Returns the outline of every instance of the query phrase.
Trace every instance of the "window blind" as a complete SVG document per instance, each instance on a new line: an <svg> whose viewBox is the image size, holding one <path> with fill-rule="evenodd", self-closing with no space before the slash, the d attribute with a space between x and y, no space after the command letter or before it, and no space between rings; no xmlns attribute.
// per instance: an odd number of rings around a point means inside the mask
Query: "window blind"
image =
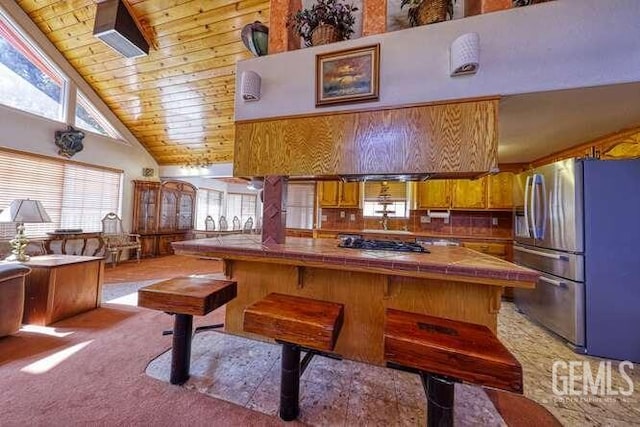
<svg viewBox="0 0 640 427"><path fill-rule="evenodd" d="M405 201L407 197L407 182L391 181L387 181L388 191L390 196L389 201ZM382 181L367 181L364 185L364 200L377 201L382 189Z"/></svg>
<svg viewBox="0 0 640 427"><path fill-rule="evenodd" d="M197 192L197 206L196 225L196 229L201 230L205 230L205 220L208 215L212 216L218 229L219 219L221 214L221 210L223 197L223 192L204 188L199 188Z"/></svg>
<svg viewBox="0 0 640 427"><path fill-rule="evenodd" d="M312 229L313 225L313 213L316 185L313 183L289 183L287 190L287 201L286 228L293 228Z"/></svg>
<svg viewBox="0 0 640 427"><path fill-rule="evenodd" d="M29 198L41 201L52 222L41 224L24 224L28 236L44 236L46 232L61 228L81 228L85 231L101 231L101 217L112 211L120 214L121 186L122 172L18 152L0 150L0 209L7 208L12 200ZM0 224L0 239L14 238L15 232L15 224Z"/></svg>

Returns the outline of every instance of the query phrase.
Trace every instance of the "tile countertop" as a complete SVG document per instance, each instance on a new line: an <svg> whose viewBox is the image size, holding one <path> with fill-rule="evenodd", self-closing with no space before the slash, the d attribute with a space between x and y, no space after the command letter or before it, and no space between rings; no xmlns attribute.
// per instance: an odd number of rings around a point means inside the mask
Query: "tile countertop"
<svg viewBox="0 0 640 427"><path fill-rule="evenodd" d="M513 237L501 237L478 235L453 235L429 233L416 231L392 230L360 229L340 229L321 228L315 229L312 232L323 233L349 234L374 235L396 236L400 239L415 237L421 238L423 237L437 239L454 239L462 241L493 241L497 243L510 243L513 241Z"/></svg>
<svg viewBox="0 0 640 427"><path fill-rule="evenodd" d="M484 283L491 285L533 288L539 276L537 272L491 256L462 247L453 247L437 246L429 247L430 253L415 253L339 248L334 239L322 239L287 237L285 244L262 244L260 235L234 235L215 238L209 238L171 243L175 253L181 255L204 256L223 259L252 261L334 269L360 271L392 275L450 280L459 282Z"/></svg>

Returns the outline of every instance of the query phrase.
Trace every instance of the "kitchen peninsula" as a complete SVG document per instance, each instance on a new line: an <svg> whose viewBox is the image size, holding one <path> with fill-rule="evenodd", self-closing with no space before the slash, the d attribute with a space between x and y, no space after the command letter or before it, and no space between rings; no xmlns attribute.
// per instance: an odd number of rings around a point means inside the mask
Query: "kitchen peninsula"
<svg viewBox="0 0 640 427"><path fill-rule="evenodd" d="M259 235L234 235L172 243L176 254L223 259L225 264L225 275L238 282L238 296L226 306L225 331L235 334L248 335L242 331L243 311L245 307L274 292L343 303L345 307L344 325L336 346L336 352L345 358L383 365L383 329L385 308L391 308L482 324L496 332L502 286L533 288L538 276L535 272L499 259L462 247L430 247L430 253L414 253L362 250L338 247L334 239L287 238L285 243L263 244Z"/></svg>

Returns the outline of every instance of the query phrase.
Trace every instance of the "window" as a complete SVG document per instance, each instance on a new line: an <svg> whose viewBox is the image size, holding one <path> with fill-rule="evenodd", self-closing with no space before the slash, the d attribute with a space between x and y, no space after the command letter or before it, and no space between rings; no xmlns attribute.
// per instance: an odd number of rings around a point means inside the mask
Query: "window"
<svg viewBox="0 0 640 427"><path fill-rule="evenodd" d="M82 129L101 134L105 136L109 136L115 139L122 139L118 132L112 127L108 121L79 90L77 93L77 100L75 112L75 126Z"/></svg>
<svg viewBox="0 0 640 427"><path fill-rule="evenodd" d="M286 228L313 229L313 215L316 184L310 183L289 183L287 191L287 201Z"/></svg>
<svg viewBox="0 0 640 427"><path fill-rule="evenodd" d="M0 209L6 208L13 199L27 198L40 200L53 222L42 224L24 224L28 236L44 236L46 232L61 228L81 228L84 232L101 231L101 220L108 212L120 213L122 171L90 166L16 152L0 150ZM14 238L15 232L15 224L0 224L0 239Z"/></svg>
<svg viewBox="0 0 640 427"><path fill-rule="evenodd" d="M14 24L0 11L0 102L11 107L22 110L55 120L62 121L64 108L64 91L66 78L57 69L38 49L23 36Z"/></svg>
<svg viewBox="0 0 640 427"><path fill-rule="evenodd" d="M231 222L234 216L237 216L241 222L242 227L249 217L253 218L254 224L256 224L257 212L257 199L255 194L247 194L227 193L227 210L226 218L231 228Z"/></svg>
<svg viewBox="0 0 640 427"><path fill-rule="evenodd" d="M209 215L214 219L217 229L219 226L219 219L222 213L222 208L223 192L204 188L199 188L197 194L196 230L205 230L205 220L207 215Z"/></svg>
<svg viewBox="0 0 640 427"><path fill-rule="evenodd" d="M382 217L382 213L385 209L384 201L388 202L386 208L389 217L402 217L407 218L409 213L407 201L407 185L405 182L367 181L364 187L364 204L363 215L366 217ZM383 194L383 187L387 187L385 191Z"/></svg>

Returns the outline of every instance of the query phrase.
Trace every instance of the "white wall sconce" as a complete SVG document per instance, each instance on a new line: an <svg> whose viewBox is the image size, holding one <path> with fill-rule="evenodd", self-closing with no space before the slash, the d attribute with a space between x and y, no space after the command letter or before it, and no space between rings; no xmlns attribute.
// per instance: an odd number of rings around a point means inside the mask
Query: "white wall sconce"
<svg viewBox="0 0 640 427"><path fill-rule="evenodd" d="M260 99L261 79L260 75L253 71L243 71L241 77L241 96L244 101L257 101Z"/></svg>
<svg viewBox="0 0 640 427"><path fill-rule="evenodd" d="M478 33L468 33L460 36L453 41L450 48L450 76L452 77L469 74L475 74L479 67L479 52L480 48L479 43L479 37Z"/></svg>

